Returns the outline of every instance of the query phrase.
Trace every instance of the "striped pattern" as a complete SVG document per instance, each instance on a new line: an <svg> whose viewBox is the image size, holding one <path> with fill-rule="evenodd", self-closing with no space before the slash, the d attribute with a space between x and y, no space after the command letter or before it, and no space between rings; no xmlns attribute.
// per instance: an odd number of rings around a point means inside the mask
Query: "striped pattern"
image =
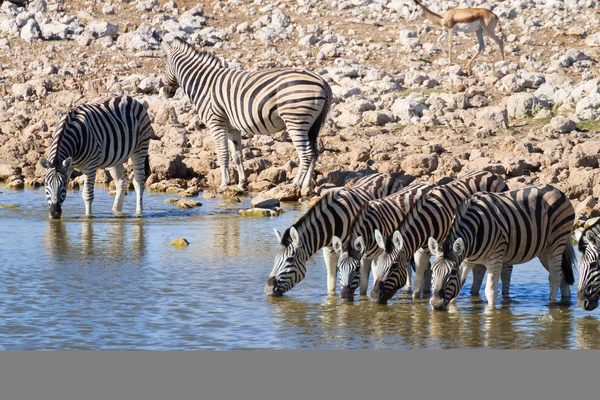
<svg viewBox="0 0 600 400"><path fill-rule="evenodd" d="M340 188L329 191L298 220L281 235L276 231L277 238L282 247L275 259L273 268L265 287L265 293L274 296L278 296L290 290L305 277L307 260L320 249L324 248L325 261L328 271L328 288L329 292L335 292L335 269L337 262L337 256L330 247L332 239L336 236L344 238L348 235L351 223L354 218L360 211L364 204L370 200L384 197L399 190L402 186L397 182L393 176L386 174L372 174L360 179L350 188Z"/></svg>
<svg viewBox="0 0 600 400"><path fill-rule="evenodd" d="M345 300L351 300L360 282L361 264L369 264L368 269L370 269L370 262L376 258L382 251L378 245L374 233L376 229L386 235L390 235L400 224L404 217L417 199L431 190L435 186L424 183L420 184L412 185L398 192L384 198L369 201L352 223L349 233L344 242L337 236L332 241L334 249L339 257L337 267L341 289L340 297ZM363 279L360 292L361 296L366 294L368 280ZM400 287L404 286L408 279L408 269L403 273Z"/></svg>
<svg viewBox="0 0 600 400"><path fill-rule="evenodd" d="M584 309L590 311L597 308L600 297L600 268L599 264L600 256L600 221L585 229L579 241L579 248L581 255L579 262L579 269L580 273L578 287L578 304Z"/></svg>
<svg viewBox="0 0 600 400"><path fill-rule="evenodd" d="M310 190L312 175L317 159L317 136L326 119L332 100L331 88L320 76L310 72L285 69L250 72L226 68L218 57L208 52L200 52L180 39L176 39L172 47L162 44L167 56L164 94L171 97L180 86L197 108L201 120L208 127L215 142L222 175L220 190L230 184L229 167L228 138L233 155L233 161L237 169L240 188L245 189L246 179L242 162L241 132L256 135L273 134L286 129L299 155L299 170L292 183Z"/></svg>
<svg viewBox="0 0 600 400"><path fill-rule="evenodd" d="M488 269L488 277L486 287L486 296L490 307L494 306L497 295L497 288L502 264L522 264L538 256L545 269L549 270L550 292L550 301L554 300L560 285L562 298L570 298L570 286L574 281L573 269L576 260L570 237L575 215L573 206L564 193L548 184L540 186L529 186L503 193L482 193L476 194L461 205L443 245L439 247L436 238L429 239L430 251L437 255L432 265L434 286L433 294L430 302L435 309L445 309L448 303L457 297L463 283L461 277L468 272L473 264L485 264ZM460 265L464 262L464 268L462 275Z"/></svg>
<svg viewBox="0 0 600 400"><path fill-rule="evenodd" d="M477 172L467 174L447 184L434 189L424 196L417 200L392 237L384 238L386 250L377 258L373 267L375 280L373 288L375 292L370 293L371 298L383 303L387 302L399 288L400 276L400 270L407 268L408 259L414 254L417 268L414 281L413 297L418 297L425 284L426 272L422 266L428 265L429 255L425 249L420 249L426 246L428 237L434 237L441 241L446 235L450 228L456 208L475 193L480 192L502 192L508 189L507 185L500 177L488 172Z"/></svg>
<svg viewBox="0 0 600 400"><path fill-rule="evenodd" d="M48 159L42 157L39 164L46 169L45 180L45 192L49 207L51 218L60 218L62 213L62 204L66 197L68 181L74 168L82 171L84 178L84 187L82 193L86 209L86 217L91 215L91 206L94 196L94 185L97 168L108 168L116 184L117 193L113 208L114 212L122 212L123 199L127 186L127 179L123 163L131 158L134 174L134 185L137 197L136 212L139 216L143 211L142 199L146 174L149 170L148 155L149 140L154 134L146 109L140 102L129 96L118 97L104 98L78 106L60 120L55 130Z"/></svg>

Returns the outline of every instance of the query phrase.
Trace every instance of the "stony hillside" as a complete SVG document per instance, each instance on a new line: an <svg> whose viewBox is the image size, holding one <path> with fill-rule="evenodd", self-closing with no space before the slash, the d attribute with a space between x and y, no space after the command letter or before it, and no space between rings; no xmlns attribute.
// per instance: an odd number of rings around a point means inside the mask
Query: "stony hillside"
<svg viewBox="0 0 600 400"><path fill-rule="evenodd" d="M164 55L157 39L181 37L200 48L211 48L232 67L250 70L281 67L306 68L321 74L331 85L335 96L332 114L320 136L321 153L317 167L317 184L343 184L347 171L371 170L402 173L403 181L432 181L474 170L487 170L504 175L512 188L529 183L552 183L568 194L582 213L592 216L600 215L600 168L600 81L596 64L600 47L598 2L590 0L511 0L490 2L471 0L472 6L492 9L499 17L506 36L506 61L500 61L496 43L486 39L486 51L476 60L470 77L465 72L465 64L478 48L474 34L455 35L454 65L450 65L436 42L442 30L427 20L408 21L414 2L407 0L188 1L131 0L93 1L33 0L26 9L4 0L0 12L0 179L12 186L39 183L43 172L36 162L49 145L55 124L71 107L106 94L132 94L148 104L158 139L151 142L152 175L148 184L166 181L156 187L216 187L220 178L212 139L181 91L171 100L162 95ZM245 136L244 164L254 192L290 181L296 172L297 154L285 131L273 136ZM456 1L424 1L437 13L460 5ZM108 175L100 173L97 180L108 184Z"/></svg>

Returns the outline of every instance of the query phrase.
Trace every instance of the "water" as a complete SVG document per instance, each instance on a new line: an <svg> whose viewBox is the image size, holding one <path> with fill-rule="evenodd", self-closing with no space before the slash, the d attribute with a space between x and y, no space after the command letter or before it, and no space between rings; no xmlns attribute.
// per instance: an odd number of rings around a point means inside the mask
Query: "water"
<svg viewBox="0 0 600 400"><path fill-rule="evenodd" d="M400 293L385 306L374 304L362 298L349 305L327 295L324 263L320 252L311 259L306 279L282 298L267 298L263 291L278 245L271 229L285 230L307 207L285 205L287 212L276 218L240 218L237 210L249 206L249 198L239 204L228 204L218 199L201 199L203 207L182 211L162 201L172 195L145 193L145 218L115 218L110 214L113 198L104 190L97 188L94 204L95 220L83 220L84 207L79 192L69 192L61 221L48 221L43 190L12 191L0 186L0 204L18 203L17 209L0 209L0 350L31 349L150 349L154 350L237 349L267 348L280 349L495 348L600 348L600 313L584 311L575 305L549 307L547 273L537 261L514 268L510 302L503 303L500 309L489 315L484 312L484 300L468 296L470 284L466 285L456 307L445 313L432 311L425 300L412 302L407 293ZM178 236L188 239L191 246L177 250L169 243ZM125 212L133 213L135 200L133 193L125 198Z"/></svg>

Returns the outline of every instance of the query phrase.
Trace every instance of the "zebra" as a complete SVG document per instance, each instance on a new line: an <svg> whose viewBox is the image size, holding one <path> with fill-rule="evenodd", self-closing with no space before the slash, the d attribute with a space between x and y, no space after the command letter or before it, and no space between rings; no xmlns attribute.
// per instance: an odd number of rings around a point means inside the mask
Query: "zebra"
<svg viewBox="0 0 600 400"><path fill-rule="evenodd" d="M281 235L275 228L275 235L282 248L275 257L274 266L264 289L265 293L270 296L280 296L291 289L305 277L307 260L322 247L327 271L327 285L329 293L335 293L336 287L336 272L337 256L330 247L333 236L344 237L349 233L349 228L353 219L368 200L384 197L399 190L402 186L392 175L379 173L375 173L361 178L350 188L338 188L330 190L299 219ZM363 275L368 278L368 272Z"/></svg>
<svg viewBox="0 0 600 400"><path fill-rule="evenodd" d="M445 185L434 188L425 196L421 196L415 203L392 236L386 238L378 231L374 232L377 243L383 251L376 259L373 268L375 281L370 294L371 300L384 304L391 298L400 287L401 271L407 271L409 258L414 254L416 268L413 289L413 298L419 298L422 289L425 293L429 291L430 280L429 275L431 270L427 268L430 255L427 249L427 238L431 235L440 239L446 235L450 228L456 207L478 191L500 192L508 190L506 183L499 177L486 171L468 173ZM403 246L397 245L404 242ZM510 282L506 282L507 288Z"/></svg>
<svg viewBox="0 0 600 400"><path fill-rule="evenodd" d="M434 237L429 238L428 244L431 253L437 256L432 264L433 278L433 292L430 303L435 310L445 310L449 302L457 297L464 281L462 277L468 272L474 263L485 264L489 270L485 292L489 308L494 308L497 295L497 287L502 264L522 264L537 256L549 274L550 292L549 299L554 302L559 285L563 301L570 298L570 285L574 283L574 271L576 257L570 238L575 216L574 208L564 193L550 185L531 185L503 193L477 193L460 205L449 232L441 246Z"/></svg>
<svg viewBox="0 0 600 400"><path fill-rule="evenodd" d="M306 191L312 191L312 176L318 158L317 143L318 133L326 121L333 97L330 85L317 74L303 70L281 69L253 72L230 69L212 52L198 51L180 38L176 38L172 46L162 42L163 49L167 55L164 90L165 97L171 98L179 86L196 106L200 119L208 128L215 141L222 177L219 193L231 183L229 172L229 155L227 145L228 138L238 176L238 187L245 191L247 180L243 167L241 133L268 135L286 129L299 155L299 169L292 183Z"/></svg>
<svg viewBox="0 0 600 400"><path fill-rule="evenodd" d="M389 234L396 229L416 199L430 191L435 186L425 183L420 183L405 188L382 199L371 200L364 206L351 225L345 241L334 235L332 241L332 246L338 257L337 269L339 276L341 291L340 296L342 300L352 300L360 280L360 295L366 295L368 281L360 276L361 270L370 270L372 260L381 253L372 232L376 229ZM403 283L408 282L410 268L405 271Z"/></svg>
<svg viewBox="0 0 600 400"><path fill-rule="evenodd" d="M576 231L580 233L578 246L581 256L579 260L578 305L588 311L596 309L600 298L600 268L598 263L600 258L600 223L597 222L586 228L583 232Z"/></svg>
<svg viewBox="0 0 600 400"><path fill-rule="evenodd" d="M114 97L97 99L89 103L78 106L72 110L60 120L55 130L48 159L41 157L38 164L45 169L45 194L49 207L49 218L58 220L62 214L62 204L65 200L67 192L67 184L75 167L83 173L84 185L82 196L85 203L85 216L91 217L96 172L97 168L108 168L116 184L116 196L112 212L121 213L127 184L127 179L123 163L130 157L134 173L134 186L136 193L136 214L141 215L143 211L142 200L145 178L149 173L149 163L148 152L149 142L154 133L148 114L143 104L129 96Z"/></svg>

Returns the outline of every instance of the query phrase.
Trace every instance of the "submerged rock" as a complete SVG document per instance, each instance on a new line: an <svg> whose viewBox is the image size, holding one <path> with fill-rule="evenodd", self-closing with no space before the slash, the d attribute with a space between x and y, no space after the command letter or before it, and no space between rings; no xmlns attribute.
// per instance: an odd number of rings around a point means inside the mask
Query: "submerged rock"
<svg viewBox="0 0 600 400"><path fill-rule="evenodd" d="M164 200L164 203L171 204L177 203L180 199L174 198L169 198Z"/></svg>
<svg viewBox="0 0 600 400"><path fill-rule="evenodd" d="M265 199L273 199L281 201L297 201L301 196L301 192L299 187L292 184L276 187L275 187L267 191L262 192L256 197L261 197Z"/></svg>
<svg viewBox="0 0 600 400"><path fill-rule="evenodd" d="M182 199L180 200L179 200L174 203L178 208L183 209L189 209L194 208L200 206L202 206L202 203L197 201L191 200L186 200Z"/></svg>
<svg viewBox="0 0 600 400"><path fill-rule="evenodd" d="M12 209L17 208L20 206L17 204L1 204L0 202L0 209Z"/></svg>
<svg viewBox="0 0 600 400"><path fill-rule="evenodd" d="M178 238L174 240L170 243L170 244L175 247L180 248L184 248L188 246L189 244L189 242L184 238Z"/></svg>
<svg viewBox="0 0 600 400"><path fill-rule="evenodd" d="M250 208L252 209L244 210L240 210L239 212L241 217L267 217L278 216L279 212L275 210L268 209L262 208Z"/></svg>

